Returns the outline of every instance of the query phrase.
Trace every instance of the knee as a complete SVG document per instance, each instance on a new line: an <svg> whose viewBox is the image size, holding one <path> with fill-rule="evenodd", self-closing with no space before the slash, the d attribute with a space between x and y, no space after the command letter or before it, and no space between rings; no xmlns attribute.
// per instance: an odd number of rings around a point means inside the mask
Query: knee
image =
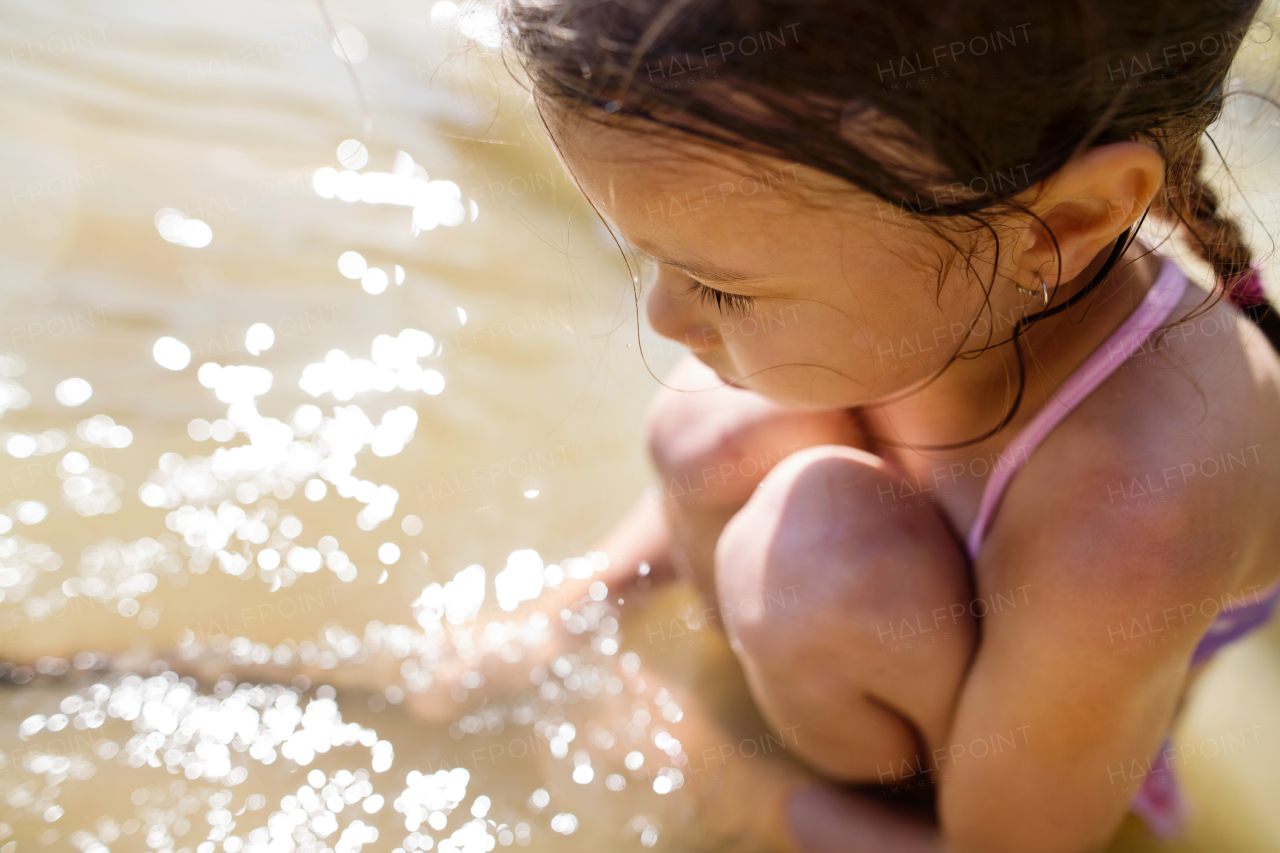
<svg viewBox="0 0 1280 853"><path fill-rule="evenodd" d="M667 405L654 405L645 428L650 456L659 478L663 497L683 507L728 505L745 501L765 472L741 429L700 418L667 399Z"/></svg>
<svg viewBox="0 0 1280 853"><path fill-rule="evenodd" d="M761 663L786 667L798 655L819 654L833 642L850 653L883 643L884 627L906 615L921 614L923 619L967 595L968 581L966 564L947 525L934 510L888 516L884 499L895 476L881 458L855 448L827 446L801 450L777 466L725 528L716 552L716 580L725 626L735 649Z"/></svg>
<svg viewBox="0 0 1280 853"><path fill-rule="evenodd" d="M646 434L650 455L661 480L663 495L682 505L736 506L747 500L764 477L776 464L802 448L825 444L854 443L858 440L857 427L851 416L843 412L816 413L783 408L754 393L726 386L692 393L664 389L656 396L647 416Z"/></svg>

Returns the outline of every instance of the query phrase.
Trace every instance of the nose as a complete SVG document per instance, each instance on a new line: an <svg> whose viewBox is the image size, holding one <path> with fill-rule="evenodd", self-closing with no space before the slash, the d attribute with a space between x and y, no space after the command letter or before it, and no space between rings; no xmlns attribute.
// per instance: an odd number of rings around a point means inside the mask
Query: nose
<svg viewBox="0 0 1280 853"><path fill-rule="evenodd" d="M647 314L651 325L661 335L689 347L695 352L709 350L719 342L716 324L706 313L707 309L698 302L696 295L689 291L688 280L682 276L660 269L652 279L646 303Z"/></svg>

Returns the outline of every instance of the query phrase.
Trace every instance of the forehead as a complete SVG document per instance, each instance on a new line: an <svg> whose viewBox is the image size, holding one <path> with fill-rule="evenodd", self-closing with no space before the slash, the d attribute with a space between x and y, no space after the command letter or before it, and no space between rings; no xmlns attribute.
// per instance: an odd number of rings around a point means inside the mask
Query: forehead
<svg viewBox="0 0 1280 853"><path fill-rule="evenodd" d="M569 170L606 220L639 249L650 254L667 246L756 244L781 239L802 220L837 213L865 213L870 197L829 175L783 160L745 155L668 132L655 132L643 127L621 128L585 120L562 125L557 134L557 144Z"/></svg>

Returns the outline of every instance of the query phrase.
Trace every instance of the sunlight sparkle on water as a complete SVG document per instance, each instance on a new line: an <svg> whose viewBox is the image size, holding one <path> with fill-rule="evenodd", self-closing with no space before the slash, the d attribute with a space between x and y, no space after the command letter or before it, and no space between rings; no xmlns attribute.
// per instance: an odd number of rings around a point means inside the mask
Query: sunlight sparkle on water
<svg viewBox="0 0 1280 853"><path fill-rule="evenodd" d="M123 448L131 445L133 438L132 431L125 426L116 424L113 419L106 415L96 415L77 424L76 435L83 440L103 448Z"/></svg>
<svg viewBox="0 0 1280 853"><path fill-rule="evenodd" d="M333 50L338 57L354 65L362 62L368 57L369 47L367 39L360 30L350 24L344 24L337 27L336 36L333 41Z"/></svg>
<svg viewBox="0 0 1280 853"><path fill-rule="evenodd" d="M251 403L254 398L265 394L271 389L273 378L271 371L256 366L222 366L209 361L199 367L198 378L201 384L215 391L217 398L224 403Z"/></svg>
<svg viewBox="0 0 1280 853"><path fill-rule="evenodd" d="M275 342L275 334L271 326L264 323L254 323L246 332L245 348L249 353L256 356L271 348Z"/></svg>
<svg viewBox="0 0 1280 853"><path fill-rule="evenodd" d="M359 253L354 251L348 251L339 256L338 263L339 272L348 279L360 279L368 268L367 260Z"/></svg>
<svg viewBox="0 0 1280 853"><path fill-rule="evenodd" d="M345 167L341 172L326 165L312 174L312 189L322 198L370 204L389 204L412 208L413 234L434 229L438 226L455 227L478 218L480 208L474 199L464 199L458 184L447 180L428 180L427 172L404 151L397 151L391 172L358 171L368 163L368 151L356 140L347 140L338 149L338 161ZM399 285L403 280L403 271L396 266L395 281ZM358 278L363 274L361 270L352 274L344 273L349 278Z"/></svg>
<svg viewBox="0 0 1280 853"><path fill-rule="evenodd" d="M23 434L13 434L8 437L5 444L5 450L9 455L19 459L25 459L35 454L38 449L38 444L34 436Z"/></svg>
<svg viewBox="0 0 1280 853"><path fill-rule="evenodd" d="M192 248L202 248L209 245L213 236L210 226L201 220L188 218L182 211L172 208L164 208L155 213L155 224L162 238L169 242Z"/></svg>
<svg viewBox="0 0 1280 853"><path fill-rule="evenodd" d="M172 784L137 788L130 799L146 822L147 839L165 848L196 828L207 839L194 845L197 851L316 853L327 848L354 853L384 834L389 825L375 821L388 805L403 818L400 849L409 851L435 848L448 853L486 853L498 845L529 844L533 829L523 820L511 826L488 819L498 803L486 793L475 797L465 812L471 773L460 767L394 774L396 747L373 729L343 719L333 687L321 686L309 700L300 689L220 680L209 696L189 680L168 672L146 679L136 675L110 676L65 697L53 707L27 717L18 734L32 742L22 769L57 783L68 776L87 780L114 757L138 770L166 770ZM524 624L492 622L473 633L470 622L484 596L484 569L471 565L443 587L424 590L419 628L370 622L362 638L332 624L317 640L273 647L241 637L222 637L225 663L321 666L330 669L381 654L399 658L409 692L425 690L447 651L478 664L480 653L511 649L515 644L532 650L545 640L546 615L534 612ZM563 772L579 785L619 792L627 787L625 776L605 768L640 770L644 755L635 748L622 760L607 754L619 741L611 731L587 728L584 735L559 715L549 719L523 698L508 706L488 706L466 713L450 728L461 737L502 723L531 727L530 736L546 740L548 753L569 765ZM533 675L544 701L561 708L570 691L588 699L610 681L608 663L570 654L555 658L552 671ZM334 772L311 768L300 787L282 794L273 810L266 795L236 793L258 766L283 762L303 769L323 758L347 766ZM43 752L41 737L67 727L102 730L92 755L67 758ZM610 637L618 628L606 605L593 603L564 623L571 632ZM95 849L143 827L135 817L116 824L114 817L76 835L81 849ZM673 765L657 767L650 797L682 787L684 775ZM676 739L658 726L651 741L676 764L688 763ZM576 833L580 820L571 811L558 811L541 825L562 836ZM132 586L117 605L122 616L144 618L137 597L146 593L146 584ZM638 701L629 724L632 743L646 741L647 703ZM128 560L166 560L167 550L154 540L140 541ZM639 814L631 822L643 847L656 843L659 829ZM573 559L573 573L606 568L607 562L591 555ZM546 787L531 794L526 807L536 815L551 806ZM209 654L194 635L179 650L185 659ZM472 668L463 673L460 683L473 690L485 683L481 671ZM513 565L538 566L542 559L531 550L508 558ZM407 692L394 684L385 689L383 704L400 704ZM276 526L297 537L302 523L287 515ZM339 554L335 538L323 536L315 553ZM51 800L38 806L48 814L60 789L46 789ZM466 629L442 631L440 616ZM672 704L665 690L652 700L661 706ZM36 802L11 793L11 803Z"/></svg>
<svg viewBox="0 0 1280 853"><path fill-rule="evenodd" d="M170 370L177 371L185 369L191 361L191 350L182 342L172 337L166 336L157 340L153 348L153 357L158 364Z"/></svg>
<svg viewBox="0 0 1280 853"><path fill-rule="evenodd" d="M29 500L18 503L14 511L14 516L20 522L27 525L34 525L44 520L48 514L48 507L40 501Z"/></svg>
<svg viewBox="0 0 1280 853"><path fill-rule="evenodd" d="M383 293L388 287L389 279L385 271L378 268L371 268L364 273L361 278L362 289L367 293L374 295Z"/></svg>
<svg viewBox="0 0 1280 853"><path fill-rule="evenodd" d="M442 29L449 28L456 25L460 11L458 6L449 0L441 0L432 6L430 13L430 19L434 27Z"/></svg>
<svg viewBox="0 0 1280 853"><path fill-rule="evenodd" d="M404 536L450 534L440 516L402 515L401 493L357 467L402 453L447 384L437 361L441 337L454 332L452 310L411 321L430 329L375 335L366 360L341 351L355 347L343 329L251 364L224 363L262 356L278 343L269 323L257 322L218 344L183 317L146 357L146 339L134 344L137 369L174 396L190 391L199 409L174 407L178 440L166 448L150 425L138 436L116 420L126 408L84 378L67 378L52 390L62 407L81 406L93 399L113 415L61 411L62 428L0 433L0 447L16 460L51 455L40 464L50 476L44 492L16 495L0 512L0 600L34 623L86 605L147 631L173 618L174 589L199 596L217 583L259 585L277 616L322 590L361 579L360 596L374 589L368 564L376 542L379 580L409 601L408 625L372 621L343 627L339 610L275 645L255 640L255 631L214 606L203 625L192 621L172 654L205 672L228 674L204 684L162 669L176 661L135 663L84 652L11 671L13 683L72 674L72 691L25 711L17 733L30 747L3 797L43 831L62 833L46 843L104 852L113 849L187 850L188 853L358 853L361 848L487 853L497 845L529 844L535 833L571 835L579 828L569 790L654 797L682 786L680 742L663 728L682 712L668 695L649 700L638 655L624 650L615 609L603 581L590 584L591 595L547 614L521 608L567 583L606 571L603 553L556 557L550 564L533 548L517 548L489 567L448 557L429 564L426 537L410 546L367 536L398 515ZM460 705L447 736L474 745L507 729L537 744L556 781L524 800L531 784L512 797L509 784L477 796L468 770L402 767L404 746L342 717L336 685L342 673L385 670L395 682L352 691L362 720L366 713L406 713L416 694L442 688ZM391 205L414 234L434 230L432 253L459 227L480 215L455 182L431 177L407 152L342 141L334 163L310 173L315 194L350 206L308 203L354 219L367 205ZM412 256L354 226L342 232L338 272L371 295L414 281L385 299L425 295L436 284L394 262ZM31 538L59 523L114 513L137 496L139 518L154 520L155 530L115 531L66 558ZM136 811L84 821L73 833L68 818L79 819L59 790L77 783L115 785L123 762L140 779L122 791ZM493 17L469 4L437 2L430 21L491 47L499 42ZM209 224L176 208L157 210L156 232L177 247L198 249L212 245ZM33 401L18 379L27 363L15 353L0 354L0 415ZM493 699L479 692L494 676L481 665L528 661L514 699ZM623 710L612 728L564 718L597 697ZM239 682L237 666L295 668L292 685ZM352 25L339 22L336 46L353 63L367 58L370 42ZM57 755L47 738L69 729L94 734L83 755ZM317 502L328 501L353 513L357 531L343 532L344 551ZM128 479L111 471L112 450L143 457L149 470ZM142 231L159 257L206 266L220 261L164 248ZM278 790L265 764L296 771L289 791ZM572 649L549 651L553 631L577 637ZM205 289L203 266L181 270L184 282ZM542 483L522 483L525 498L559 493ZM657 842L657 825L633 829L644 847ZM265 294L243 321L273 309ZM40 373L37 399L61 373ZM234 235L244 225L226 217L218 234ZM453 168L425 145L433 170ZM450 382L467 380L465 368L450 369ZM106 383L92 364L76 371ZM468 324L468 311L456 305L457 323ZM262 780L272 793L244 790ZM192 366L194 347L199 370L171 375Z"/></svg>
<svg viewBox="0 0 1280 853"><path fill-rule="evenodd" d="M495 9L487 5L477 4L468 4L457 20L458 32L489 49L496 49L501 47L503 39L502 28Z"/></svg>
<svg viewBox="0 0 1280 853"><path fill-rule="evenodd" d="M71 378L58 383L55 389L55 398L61 404L68 407L77 407L88 401L92 397L93 389L89 382L81 378Z"/></svg>
<svg viewBox="0 0 1280 853"><path fill-rule="evenodd" d="M347 139L338 146L336 154L338 160L346 169L357 170L362 168L368 163L369 155L366 146L357 139Z"/></svg>
<svg viewBox="0 0 1280 853"><path fill-rule="evenodd" d="M521 602L537 598L542 592L544 585L544 566L541 557L532 548L513 552L508 558L507 566L495 576L495 593L500 607L507 611L514 610Z"/></svg>
<svg viewBox="0 0 1280 853"><path fill-rule="evenodd" d="M331 394L339 401L351 400L356 394L373 390L386 393L398 388L407 391L421 390L430 395L440 394L444 387L444 378L437 370L420 368L417 360L433 355L435 342L431 335L416 329L403 329L395 339L388 335L378 335L371 346L371 360L353 359L341 350L330 350L323 362L307 365L298 386L313 397Z"/></svg>

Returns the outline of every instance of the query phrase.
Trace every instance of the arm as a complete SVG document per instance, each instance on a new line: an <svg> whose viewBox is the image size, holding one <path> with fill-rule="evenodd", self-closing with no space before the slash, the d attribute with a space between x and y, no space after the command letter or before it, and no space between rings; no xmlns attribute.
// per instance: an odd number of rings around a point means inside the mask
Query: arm
<svg viewBox="0 0 1280 853"><path fill-rule="evenodd" d="M529 670L581 645L582 637L566 631L560 613L587 598L591 583L604 580L614 603L621 597L627 604L618 608L623 614L646 604L646 600L674 575L669 556L671 539L659 499L647 490L623 519L600 540L594 549L609 555L609 568L588 578L566 580L558 588L544 590L542 594L511 613L487 608L476 622L465 627L476 637L484 637L487 624L526 621L537 611L548 615L547 640L527 650L521 660L509 663L490 653L482 660L462 660L452 653L452 647L446 644L446 659L433 674L433 684L423 692L407 694L409 710L428 721L449 720L464 706L450 695L463 672L480 667L485 674L485 684L479 689L493 696L529 688ZM206 649L193 656L179 648L168 662L179 673L212 683L223 673L233 673L238 680L283 681L299 674L340 688L381 692L390 684L403 684L402 660L383 649L360 664L324 669L295 662L286 668L269 663L261 665L229 661L226 656ZM643 577L639 572L642 562L648 562L650 571Z"/></svg>
<svg viewBox="0 0 1280 853"><path fill-rule="evenodd" d="M599 540L592 550L606 553L609 558L609 569L588 579L571 579L531 603L535 609L551 615L587 596L590 584L602 580L609 588L611 598L624 597L627 609L632 606L631 598L640 599L646 597L646 591L675 579L675 573L671 557L671 531L661 501L655 490L647 489L625 516ZM640 574L642 564L648 564L647 575Z"/></svg>
<svg viewBox="0 0 1280 853"><path fill-rule="evenodd" d="M1226 521L1213 535L1205 535L1203 521L1222 517L1210 508L1225 505L1228 496L1186 491L1179 500L1117 514L1106 511L1106 471L1151 470L1131 459L1100 463L1101 451L1065 459L1014 485L1004 503L1003 515L975 568L977 595L987 602L981 643L960 697L946 751L935 755L940 781L939 817L947 840L956 853L1027 851L1078 853L1102 848L1122 819L1174 717L1195 645L1212 621L1197 611L1185 617L1181 604L1219 597L1237 579L1231 552L1249 535ZM1140 632L1157 640L1121 654L1124 639ZM1011 590L1024 590L1010 606Z"/></svg>
<svg viewBox="0 0 1280 853"><path fill-rule="evenodd" d="M621 617L644 607L654 593L674 577L669 526L659 498L653 490L646 490L630 511L591 549L609 555L609 568L588 578L566 579L559 587L547 590L513 612L486 611L471 629L473 636L483 637L488 623L525 622L536 612L546 614L549 628L547 640L528 650L520 660L509 663L490 653L483 662L450 658L433 673L433 683L425 692L409 695L409 705L415 714L428 721L451 720L463 706L451 693L463 672L480 666L486 677L480 691L489 696L505 696L528 688L531 667L547 665L560 654L579 649L584 639L565 628L561 613L588 598L591 585L603 581L608 588L608 600L617 605ZM474 704L478 697L471 693L464 702ZM648 564L647 574L641 575L642 564Z"/></svg>

